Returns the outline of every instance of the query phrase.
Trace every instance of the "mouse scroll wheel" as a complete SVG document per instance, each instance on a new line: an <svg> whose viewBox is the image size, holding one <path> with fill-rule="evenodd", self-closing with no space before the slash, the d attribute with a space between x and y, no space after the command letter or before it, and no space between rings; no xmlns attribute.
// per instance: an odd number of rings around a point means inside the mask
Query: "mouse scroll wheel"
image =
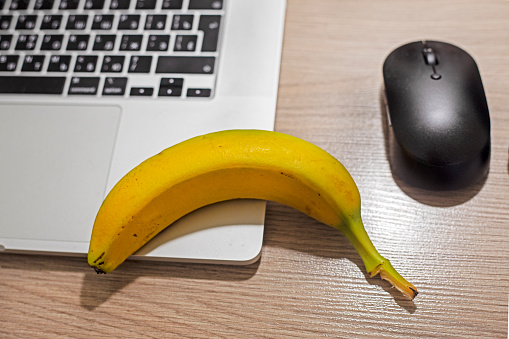
<svg viewBox="0 0 509 339"><path fill-rule="evenodd" d="M438 64L438 59L436 53L430 48L424 48L423 53L426 64L429 65L434 66Z"/></svg>

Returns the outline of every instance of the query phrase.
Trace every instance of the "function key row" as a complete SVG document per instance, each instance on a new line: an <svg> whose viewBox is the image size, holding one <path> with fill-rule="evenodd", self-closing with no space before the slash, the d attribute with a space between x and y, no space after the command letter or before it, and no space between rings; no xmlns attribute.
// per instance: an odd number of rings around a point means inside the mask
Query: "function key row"
<svg viewBox="0 0 509 339"><path fill-rule="evenodd" d="M7 94L63 94L66 81L66 77L38 77L24 76L20 77L12 76L0 76L0 93ZM101 77L72 77L67 92L68 95L97 95L100 89ZM161 78L157 96L162 97L182 97L184 86L184 78ZM104 96L125 96L128 86L128 77L106 77L100 93ZM154 95L154 87L143 87L131 86L129 92L129 96L146 96L150 97ZM211 97L211 88L187 88L186 97Z"/></svg>
<svg viewBox="0 0 509 339"><path fill-rule="evenodd" d="M121 73L125 71L128 73L152 73L153 57L146 55L134 55L129 57L128 64L126 56L120 55L106 55L102 57L102 62L99 64L99 56L95 55L80 55L76 56L68 55L53 55L49 57L46 64L46 55L27 55L22 59L21 72L41 72L45 70L48 72L67 72L72 71L76 73L94 73L99 70L102 73ZM159 56L155 65L155 73L164 74L214 74L215 57L191 56L182 57L174 56ZM21 60L19 55L0 55L0 72L12 72L16 71Z"/></svg>
<svg viewBox="0 0 509 339"><path fill-rule="evenodd" d="M67 39L63 34L45 35L41 38L40 46L38 46L39 35L25 35L23 34L16 37L12 35L0 35L0 51L5 51L10 50L12 46L15 51L32 51L36 50L45 51L60 51L65 49L67 51L87 51L91 43L93 51L118 51L122 52L126 51L131 52L136 51L159 52L165 52L171 50L170 46L171 36L163 34L159 35L150 35L146 38L142 35L124 35L120 36L114 35L96 35L92 41L90 35L77 35L75 34L69 35ZM175 52L195 52L197 48L198 35L176 35L172 50ZM201 51L207 51L207 45L203 42Z"/></svg>
<svg viewBox="0 0 509 339"><path fill-rule="evenodd" d="M6 0L0 0L0 10L7 8L10 10L26 10L30 9L37 10L51 10L55 8L63 10L74 10L78 9L91 10L100 10L105 8L106 0L59 0L35 0L31 6L31 0L11 0L8 5ZM182 9L183 5L183 0L162 0L159 8L157 0L111 0L109 3L109 9L116 10L126 10L131 8L143 10L154 9ZM223 8L223 0L190 0L188 9L195 10L219 10ZM58 1L58 7L54 6Z"/></svg>

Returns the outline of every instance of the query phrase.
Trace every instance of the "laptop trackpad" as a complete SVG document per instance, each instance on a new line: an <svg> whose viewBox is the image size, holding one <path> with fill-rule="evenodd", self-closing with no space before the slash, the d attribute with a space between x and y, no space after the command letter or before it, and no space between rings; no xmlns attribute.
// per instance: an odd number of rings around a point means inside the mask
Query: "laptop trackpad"
<svg viewBox="0 0 509 339"><path fill-rule="evenodd" d="M35 239L45 241L88 241L95 216L105 195L106 183L121 113L121 108L113 106L91 106L85 107L66 105L3 105L0 114L0 155L2 162L0 169L0 207L0 238Z"/></svg>

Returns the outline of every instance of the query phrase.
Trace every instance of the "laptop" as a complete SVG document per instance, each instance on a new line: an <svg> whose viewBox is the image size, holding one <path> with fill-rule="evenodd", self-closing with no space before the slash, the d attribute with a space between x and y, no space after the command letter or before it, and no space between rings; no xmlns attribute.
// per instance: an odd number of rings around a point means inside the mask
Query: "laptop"
<svg viewBox="0 0 509 339"><path fill-rule="evenodd" d="M0 250L4 252L75 255L86 255L95 217L104 198L119 179L142 161L179 142L198 135L226 129L256 129L273 130L274 126L286 0L0 0L0 216ZM239 200L207 206L184 217L169 227L131 257L137 259L234 264L250 264L259 258L263 240L265 201Z"/></svg>

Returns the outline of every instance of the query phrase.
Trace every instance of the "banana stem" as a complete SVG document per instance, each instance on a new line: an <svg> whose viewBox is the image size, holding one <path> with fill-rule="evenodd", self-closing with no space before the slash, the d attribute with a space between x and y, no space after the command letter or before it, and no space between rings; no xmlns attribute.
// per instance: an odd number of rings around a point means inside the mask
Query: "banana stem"
<svg viewBox="0 0 509 339"><path fill-rule="evenodd" d="M370 239L364 227L361 219L359 218L350 222L348 225L341 225L337 228L342 231L352 244L361 257L368 273L371 277L375 277L378 273L382 279L388 281L401 292L411 300L413 300L418 293L417 288L404 279L393 267L390 262L379 254Z"/></svg>

